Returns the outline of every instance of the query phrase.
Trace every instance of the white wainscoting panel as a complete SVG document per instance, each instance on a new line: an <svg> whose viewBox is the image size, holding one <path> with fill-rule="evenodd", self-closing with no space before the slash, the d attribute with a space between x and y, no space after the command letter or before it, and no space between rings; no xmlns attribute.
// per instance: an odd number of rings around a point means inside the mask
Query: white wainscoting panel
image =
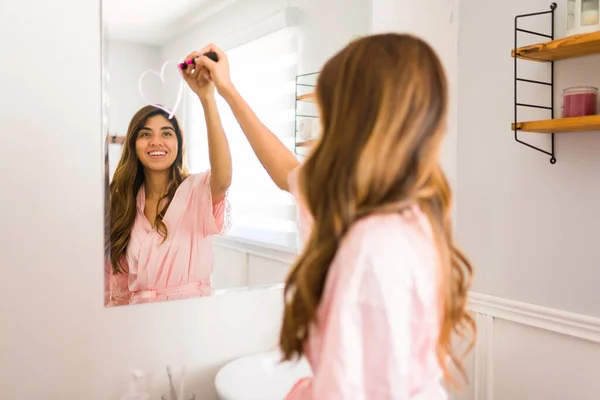
<svg viewBox="0 0 600 400"><path fill-rule="evenodd" d="M248 257L248 267L249 275L248 279L249 285L254 286L278 284L285 282L288 273L291 267L291 264L268 258L250 254Z"/></svg>
<svg viewBox="0 0 600 400"><path fill-rule="evenodd" d="M234 287L239 287L246 286L248 281L248 270L247 253L230 248L215 245L215 261L212 279L214 289L228 289Z"/></svg>
<svg viewBox="0 0 600 400"><path fill-rule="evenodd" d="M593 317L478 293L471 293L469 308L476 316L478 331L475 350L475 366L472 379L473 400L600 400L600 366L600 319Z"/></svg>
<svg viewBox="0 0 600 400"><path fill-rule="evenodd" d="M215 243L215 264L213 276L213 285L215 289L227 289L244 287L248 286L259 287L283 283L295 259L294 252L278 248L270 248L246 242L237 242L233 240L223 239Z"/></svg>

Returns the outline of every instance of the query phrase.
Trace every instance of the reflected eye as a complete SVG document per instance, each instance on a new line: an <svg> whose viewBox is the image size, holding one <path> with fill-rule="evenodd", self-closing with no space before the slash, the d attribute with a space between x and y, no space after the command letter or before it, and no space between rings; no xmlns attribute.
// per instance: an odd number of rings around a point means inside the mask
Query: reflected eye
<svg viewBox="0 0 600 400"><path fill-rule="evenodd" d="M165 131L167 132L163 132L164 135L169 137L172 136L173 136L171 132Z"/></svg>
<svg viewBox="0 0 600 400"><path fill-rule="evenodd" d="M139 137L145 137L149 136L149 133L144 131L145 132L140 132L139 135Z"/></svg>

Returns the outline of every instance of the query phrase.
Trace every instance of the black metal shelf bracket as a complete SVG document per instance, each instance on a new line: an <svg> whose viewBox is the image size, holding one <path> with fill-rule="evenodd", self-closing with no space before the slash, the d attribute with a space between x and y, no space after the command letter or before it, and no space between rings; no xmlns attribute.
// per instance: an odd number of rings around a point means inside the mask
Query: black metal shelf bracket
<svg viewBox="0 0 600 400"><path fill-rule="evenodd" d="M514 134L515 140L519 143L543 153L551 156L550 163L555 164L557 160L555 154L555 134L551 132L551 152L534 146L519 139L518 134L519 130L517 112L519 107L529 107L549 110L551 113L551 118L554 119L554 61L550 61L551 67L551 75L550 82L546 82L534 80L524 79L518 77L518 56L520 55L518 51L518 32L549 38L554 41L555 30L554 26L555 18L555 12L557 5L554 1L550 6L550 10L548 11L518 15L515 17L514 46ZM529 83L550 86L551 90L551 106L545 106L523 103L518 102L518 98L517 94L518 88L518 82L527 82ZM518 28L518 19L537 16L551 14L551 35Z"/></svg>

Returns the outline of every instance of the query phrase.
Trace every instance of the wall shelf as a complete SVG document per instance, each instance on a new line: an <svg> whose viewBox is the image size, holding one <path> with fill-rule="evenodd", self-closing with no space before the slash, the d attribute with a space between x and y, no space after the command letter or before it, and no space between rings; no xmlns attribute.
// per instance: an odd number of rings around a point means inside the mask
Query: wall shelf
<svg viewBox="0 0 600 400"><path fill-rule="evenodd" d="M125 141L125 136L113 135L108 135L107 138L107 142L111 144L123 144Z"/></svg>
<svg viewBox="0 0 600 400"><path fill-rule="evenodd" d="M511 51L511 56L519 58L533 61L544 62L556 61L600 53L600 32L592 32L594 33L579 34L560 39L519 48Z"/></svg>
<svg viewBox="0 0 600 400"><path fill-rule="evenodd" d="M315 92L316 82L319 72L313 72L296 76L295 111L295 129L294 150L297 155L306 156L310 148L316 142L314 133L302 135L300 131L303 123L306 124L306 119L315 121L314 120L319 118L315 102L316 98Z"/></svg>
<svg viewBox="0 0 600 400"><path fill-rule="evenodd" d="M514 24L514 47L511 54L514 60L514 121L510 127L514 134L515 141L528 147L550 156L551 165L556 163L554 133L600 131L600 115L596 115L581 117L555 119L554 100L554 62L561 60L595 54L600 54L600 32L596 32L574 35L555 40L554 33L555 12L557 5L554 1L550 6L550 10L541 12L517 15ZM550 106L543 106L518 102L517 89L518 82L526 82L550 87ZM518 76L518 59L537 62L547 62L551 65L549 81L523 79ZM550 34L522 29L518 27L518 19L527 18L549 14L551 18ZM551 119L534 121L519 122L517 115L518 107L529 107L548 110L551 114ZM549 151L532 145L518 138L518 132L526 132L551 135L551 147ZM518 32L548 38L550 41L523 47L517 47Z"/></svg>
<svg viewBox="0 0 600 400"><path fill-rule="evenodd" d="M312 92L296 96L296 100L301 101L314 102L315 100L315 93L313 92Z"/></svg>
<svg viewBox="0 0 600 400"><path fill-rule="evenodd" d="M591 116L554 119L523 122L518 122L516 125L516 129L523 132L528 132L546 134L558 133L579 132L595 131L600 130L600 115L595 115ZM513 123L510 128L515 131L515 124Z"/></svg>
<svg viewBox="0 0 600 400"><path fill-rule="evenodd" d="M295 143L296 147L310 147L317 141L315 140L308 140L299 142Z"/></svg>

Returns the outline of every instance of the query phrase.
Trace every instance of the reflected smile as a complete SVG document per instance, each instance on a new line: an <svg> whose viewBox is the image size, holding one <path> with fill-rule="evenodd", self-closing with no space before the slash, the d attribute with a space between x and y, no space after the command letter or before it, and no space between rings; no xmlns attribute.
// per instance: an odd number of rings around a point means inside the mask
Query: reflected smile
<svg viewBox="0 0 600 400"><path fill-rule="evenodd" d="M147 153L151 158L155 159L159 159L165 157L167 153L166 151L152 151Z"/></svg>

